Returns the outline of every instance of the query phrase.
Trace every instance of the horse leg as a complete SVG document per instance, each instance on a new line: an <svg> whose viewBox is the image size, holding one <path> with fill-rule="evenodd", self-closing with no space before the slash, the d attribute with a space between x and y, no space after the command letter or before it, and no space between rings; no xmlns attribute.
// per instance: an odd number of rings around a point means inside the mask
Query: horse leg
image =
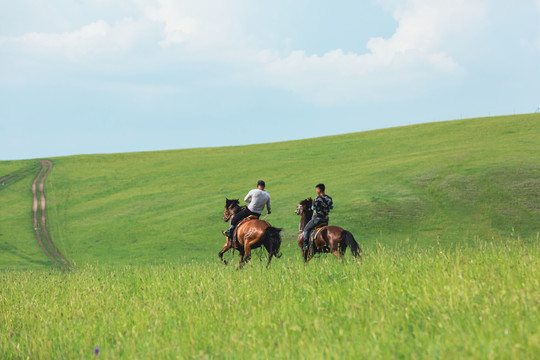
<svg viewBox="0 0 540 360"><path fill-rule="evenodd" d="M269 256L267 264L267 266L265 267L269 268L270 266L273 255L274 254L269 254Z"/></svg>
<svg viewBox="0 0 540 360"><path fill-rule="evenodd" d="M251 258L251 244L250 246L249 241L245 241L244 246L244 251L245 255L244 262L247 263Z"/></svg>
<svg viewBox="0 0 540 360"><path fill-rule="evenodd" d="M307 262L306 257L306 253L303 249L302 251L303 245L303 232L300 232L299 236L298 234L297 242L299 247L301 251L301 256L304 261Z"/></svg>
<svg viewBox="0 0 540 360"><path fill-rule="evenodd" d="M239 258L239 267L241 268L243 267L245 263L244 258L244 254L242 253L240 253Z"/></svg>
<svg viewBox="0 0 540 360"><path fill-rule="evenodd" d="M344 256L347 248L347 245L343 242L342 241L339 245L339 252L342 259L346 259L345 258Z"/></svg>
<svg viewBox="0 0 540 360"><path fill-rule="evenodd" d="M343 259L341 252L339 248L339 245L333 242L330 242L330 246L329 247L331 252L338 260L342 261Z"/></svg>
<svg viewBox="0 0 540 360"><path fill-rule="evenodd" d="M343 258L339 250L334 250L330 252L338 259L338 260L343 261Z"/></svg>
<svg viewBox="0 0 540 360"><path fill-rule="evenodd" d="M223 254L230 250L231 246L229 241L227 241L223 248L219 253L218 255L221 261L224 265L226 265L228 264L227 260L223 258Z"/></svg>
<svg viewBox="0 0 540 360"><path fill-rule="evenodd" d="M330 233L326 227L325 229L323 229L319 235L322 239L331 252L338 260L342 261L343 258L341 252L340 248L341 242L336 239L333 233Z"/></svg>
<svg viewBox="0 0 540 360"><path fill-rule="evenodd" d="M272 249L271 249L269 244L265 243L264 244L264 245L269 255L269 256L266 268L267 267L268 269L270 266L271 261L274 254Z"/></svg>
<svg viewBox="0 0 540 360"><path fill-rule="evenodd" d="M240 246L236 248L238 250L239 254L239 266L242 267L244 262L244 251L243 247Z"/></svg>
<svg viewBox="0 0 540 360"><path fill-rule="evenodd" d="M317 247L316 242L316 240L312 241L314 242L308 242L308 246L307 250L303 251L302 250L302 254L305 264L312 259L314 255Z"/></svg>

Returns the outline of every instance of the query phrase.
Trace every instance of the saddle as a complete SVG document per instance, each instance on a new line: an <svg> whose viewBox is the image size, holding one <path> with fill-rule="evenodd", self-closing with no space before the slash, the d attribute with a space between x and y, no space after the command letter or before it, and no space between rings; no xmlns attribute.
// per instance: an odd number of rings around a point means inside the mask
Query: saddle
<svg viewBox="0 0 540 360"><path fill-rule="evenodd" d="M313 244L317 236L318 236L322 229L328 225L328 223L321 223L315 227L311 233L309 238L311 243Z"/></svg>
<svg viewBox="0 0 540 360"><path fill-rule="evenodd" d="M254 220L259 219L259 217L255 215L250 215L242 221L241 224L246 222L250 220Z"/></svg>
<svg viewBox="0 0 540 360"><path fill-rule="evenodd" d="M239 228L245 223L250 221L259 219L259 217L255 215L249 215L249 216L242 220L236 227L232 238L232 242L236 242L237 240L237 233Z"/></svg>

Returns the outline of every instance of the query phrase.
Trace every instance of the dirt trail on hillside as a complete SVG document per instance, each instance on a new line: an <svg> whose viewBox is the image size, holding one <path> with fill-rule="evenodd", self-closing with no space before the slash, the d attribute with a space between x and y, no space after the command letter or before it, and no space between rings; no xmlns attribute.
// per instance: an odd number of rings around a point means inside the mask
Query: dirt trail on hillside
<svg viewBox="0 0 540 360"><path fill-rule="evenodd" d="M60 255L49 236L46 225L47 221L46 214L46 201L44 191L44 182L51 170L53 165L50 160L39 160L42 166L40 171L34 180L32 184L33 208L33 225L37 240L42 250L52 261L63 269L74 269L62 255ZM38 225L38 213L41 209L41 229ZM36 186L39 179L40 179L39 186L40 196L38 200ZM47 242L48 248L42 241L41 232L43 234Z"/></svg>

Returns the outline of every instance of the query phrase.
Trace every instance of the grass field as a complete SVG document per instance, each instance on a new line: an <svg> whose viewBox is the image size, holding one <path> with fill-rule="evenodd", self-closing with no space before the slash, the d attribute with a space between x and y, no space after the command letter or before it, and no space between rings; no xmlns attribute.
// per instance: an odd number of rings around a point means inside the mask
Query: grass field
<svg viewBox="0 0 540 360"><path fill-rule="evenodd" d="M63 273L41 252L33 234L30 186L40 167L38 160L0 161L0 359L47 358L72 359L93 357L95 347L102 358L255 359L265 358L332 359L352 358L481 359L540 359L540 150L540 114L523 115L436 123L299 141L238 147L123 154L74 156L51 159L55 166L46 181L49 231L56 246L77 270ZM223 244L221 216L225 198L241 198L260 178L265 179L273 200L273 214L266 219L283 229L282 259L274 259L271 269L264 269L263 251L255 252L253 261L241 271L218 264L217 253ZM296 241L299 218L293 214L298 201L313 195L314 184L324 182L336 205L330 221L351 231L364 250L363 261L339 263L332 257L315 258L306 267L299 256Z"/></svg>
<svg viewBox="0 0 540 360"><path fill-rule="evenodd" d="M242 271L216 264L184 263L138 266L129 265L105 266L85 265L75 272L35 270L1 272L0 305L0 358L91 358L97 346L103 358L145 359L149 358L220 359L300 358L321 359L365 358L374 359L403 358L447 359L466 358L489 359L537 359L540 355L540 253L539 242L514 241L474 242L466 246L408 249L378 245L364 257L363 263L338 263L332 259L312 261L307 268L292 259L282 259L267 270L258 260Z"/></svg>
<svg viewBox="0 0 540 360"><path fill-rule="evenodd" d="M540 113L427 124L307 140L239 147L180 150L157 152L63 157L53 159L54 167L46 182L50 234L61 252L75 265L94 264L135 264L184 261L214 262L224 240L219 231L227 228L221 219L225 197L241 199L259 178L265 179L273 199L273 214L267 218L275 226L283 228L285 257L295 256L298 219L293 213L298 201L313 195L315 183L325 182L336 206L331 218L332 223L349 229L364 248L369 249L378 241L387 245L406 242L411 245L426 246L437 242L452 247L456 242L465 244L475 237L487 240L520 236L524 239L536 239L539 231L540 204ZM0 177L17 172L20 176L0 187L0 268L34 268L50 264L36 246L31 223L31 202L30 185L39 168L37 160L0 162Z"/></svg>

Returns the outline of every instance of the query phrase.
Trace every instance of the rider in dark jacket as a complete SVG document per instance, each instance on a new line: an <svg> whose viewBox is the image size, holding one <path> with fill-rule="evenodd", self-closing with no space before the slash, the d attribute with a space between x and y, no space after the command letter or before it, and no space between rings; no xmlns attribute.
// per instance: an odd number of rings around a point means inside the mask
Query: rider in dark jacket
<svg viewBox="0 0 540 360"><path fill-rule="evenodd" d="M302 250L306 251L308 247L308 243L310 234L315 227L320 224L329 222L329 213L332 208L333 210L333 201L331 197L325 194L325 184L317 184L316 187L317 196L314 201L312 207L315 213L311 220L305 225L304 230L303 246Z"/></svg>

